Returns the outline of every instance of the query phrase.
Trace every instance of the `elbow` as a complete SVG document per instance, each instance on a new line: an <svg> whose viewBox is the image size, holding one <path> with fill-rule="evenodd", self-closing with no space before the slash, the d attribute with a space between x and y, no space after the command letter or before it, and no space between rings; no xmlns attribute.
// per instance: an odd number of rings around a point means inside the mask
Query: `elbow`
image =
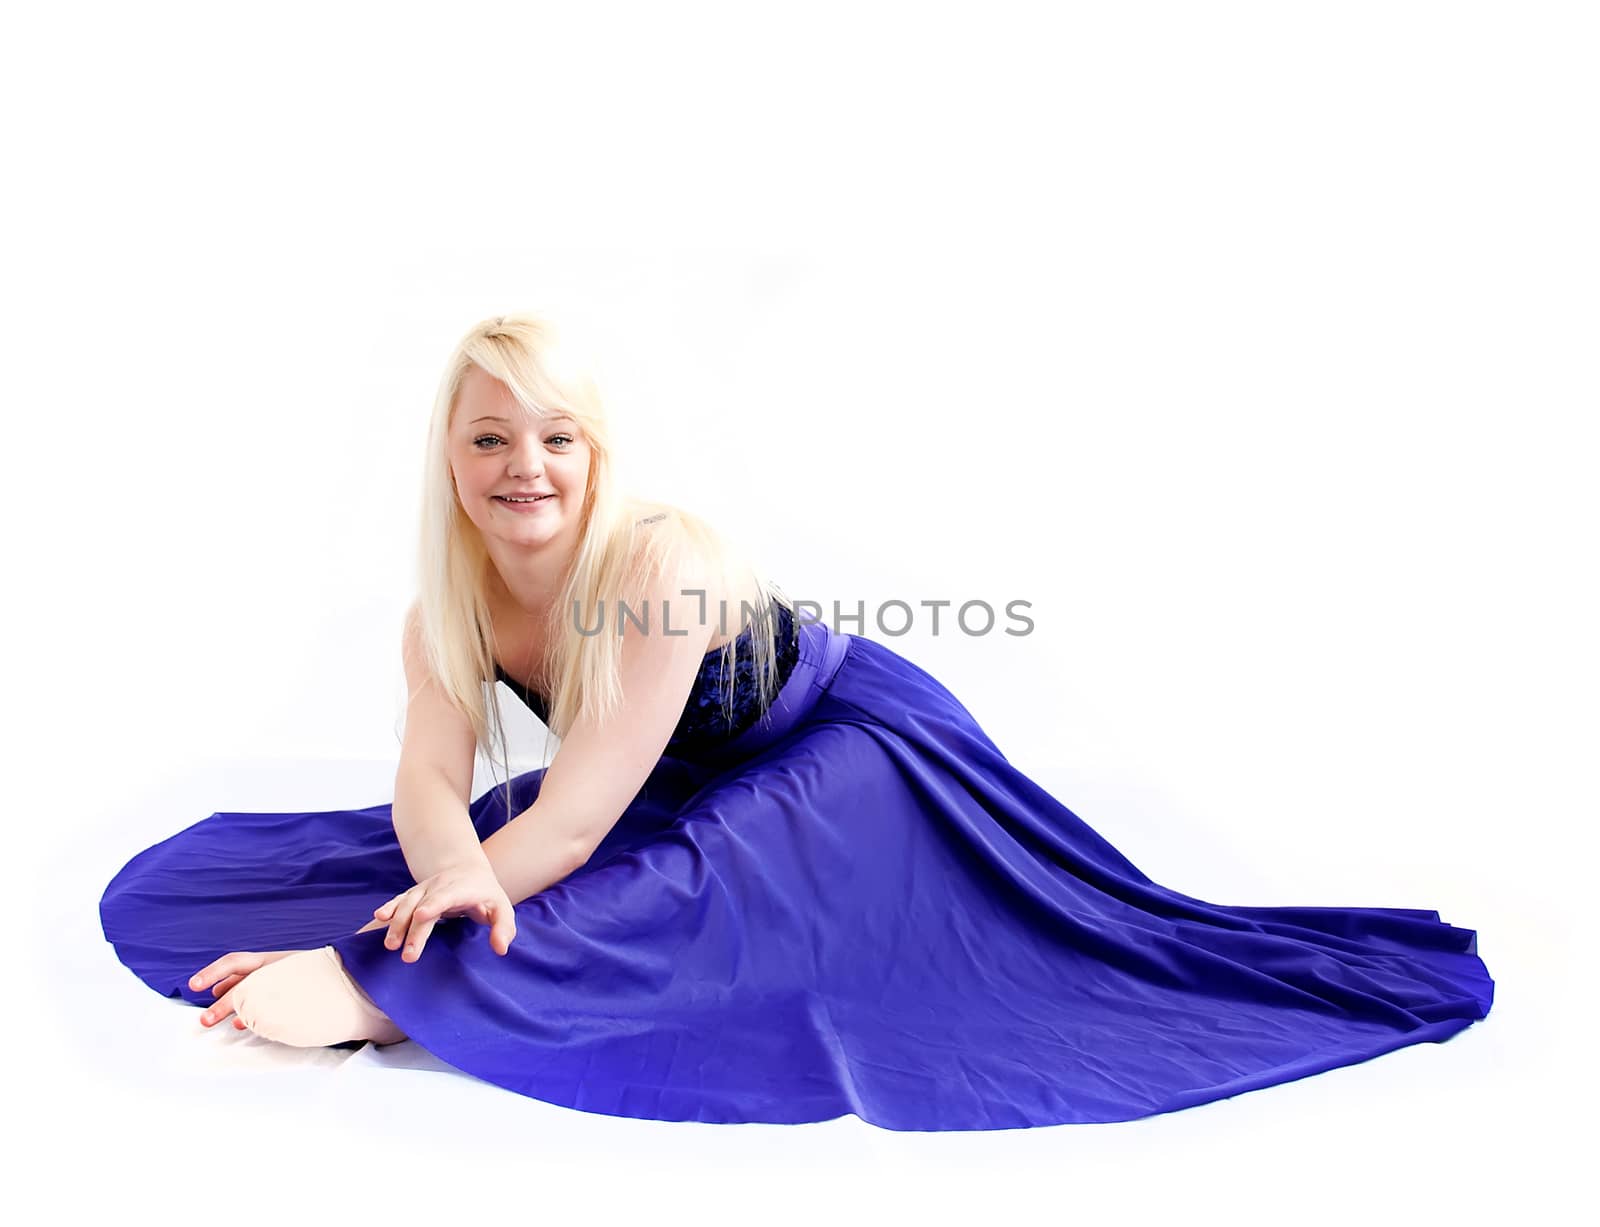
<svg viewBox="0 0 1600 1227"><path fill-rule="evenodd" d="M505 828L485 841L486 848L497 841L511 843L506 856L515 861L538 860L543 872L556 880L584 867L602 842L606 832L553 802L552 798L542 795L525 811L508 822Z"/></svg>
<svg viewBox="0 0 1600 1227"><path fill-rule="evenodd" d="M568 873L575 872L586 865L598 846L598 841L580 840L569 845L570 851L567 859Z"/></svg>
<svg viewBox="0 0 1600 1227"><path fill-rule="evenodd" d="M567 851L567 860L571 872L583 868L591 859L615 824L615 819L609 822L575 821L565 830L563 842Z"/></svg>
<svg viewBox="0 0 1600 1227"><path fill-rule="evenodd" d="M583 824L575 823L562 834L558 841L563 851L563 858L568 872L574 872L584 867L590 860L604 838L604 832L597 833L594 829Z"/></svg>

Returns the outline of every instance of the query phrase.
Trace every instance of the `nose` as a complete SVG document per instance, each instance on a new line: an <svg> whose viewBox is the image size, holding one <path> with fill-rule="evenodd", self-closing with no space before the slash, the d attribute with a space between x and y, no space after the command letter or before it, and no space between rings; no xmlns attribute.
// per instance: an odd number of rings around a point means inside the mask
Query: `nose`
<svg viewBox="0 0 1600 1227"><path fill-rule="evenodd" d="M536 431L525 431L520 434L519 441L513 444L507 453L508 475L519 479L541 473L543 466L543 449Z"/></svg>

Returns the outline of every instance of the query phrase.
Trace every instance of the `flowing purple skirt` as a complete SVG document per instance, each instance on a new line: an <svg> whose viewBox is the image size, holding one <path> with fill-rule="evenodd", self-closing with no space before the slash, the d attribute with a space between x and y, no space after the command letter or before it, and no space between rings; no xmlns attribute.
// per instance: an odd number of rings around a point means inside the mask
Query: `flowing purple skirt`
<svg viewBox="0 0 1600 1227"><path fill-rule="evenodd" d="M156 992L209 1006L186 982L194 971L228 951L334 946L352 977L413 1040L451 1066L523 1095L591 1112L663 1120L796 1123L852 1114L888 1130L974 1130L1137 1119L1293 1080L1420 1042L1441 1042L1489 1013L1494 985L1476 951L1476 934L1424 909L1223 906L1156 885L1074 813L1009 764L958 700L932 676L876 641L803 624L800 660L769 715L708 764L665 757L585 867L516 906L517 934L507 957L489 948L488 929L462 917L439 921L416 964L383 947L384 930L353 934L377 906L412 884L391 825L391 806L308 813L217 813L132 858L107 888L100 905L104 931L122 962ZM502 785L469 807L480 839L507 822ZM543 769L513 779L512 815L537 797Z"/></svg>

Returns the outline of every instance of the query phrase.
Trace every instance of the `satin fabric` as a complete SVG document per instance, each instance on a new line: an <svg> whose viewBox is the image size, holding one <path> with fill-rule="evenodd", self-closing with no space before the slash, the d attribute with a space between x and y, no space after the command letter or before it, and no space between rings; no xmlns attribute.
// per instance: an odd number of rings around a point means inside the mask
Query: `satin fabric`
<svg viewBox="0 0 1600 1227"><path fill-rule="evenodd" d="M412 883L391 827L391 806L308 813L217 813L130 860L101 899L103 930L122 961L154 991L209 1006L186 977L225 952L332 945L359 986L414 1040L449 1065L525 1096L590 1112L665 1120L798 1123L850 1115L891 1130L976 1130L1126 1120L1188 1107L1365 1060L1408 1044L1443 1041L1489 1013L1494 984L1477 953L1476 934L1421 908L1221 906L1157 885L1068 808L1010 765L958 700L932 676L877 641L803 624L799 661L766 719L702 762L665 757L584 868L516 906L517 934L507 957L490 949L487 929L461 917L439 922L415 965L383 947L384 931L352 934L374 908ZM481 839L537 797L542 769L495 788L469 806Z"/></svg>

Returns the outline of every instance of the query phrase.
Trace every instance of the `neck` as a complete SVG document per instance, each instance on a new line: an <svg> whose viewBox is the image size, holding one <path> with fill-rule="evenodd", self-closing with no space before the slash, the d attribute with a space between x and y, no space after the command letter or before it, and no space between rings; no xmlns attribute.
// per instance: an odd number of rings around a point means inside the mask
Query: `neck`
<svg viewBox="0 0 1600 1227"><path fill-rule="evenodd" d="M536 547L524 548L493 540L486 540L485 544L498 579L499 595L529 615L544 618L559 596L576 548L576 542L558 537Z"/></svg>

